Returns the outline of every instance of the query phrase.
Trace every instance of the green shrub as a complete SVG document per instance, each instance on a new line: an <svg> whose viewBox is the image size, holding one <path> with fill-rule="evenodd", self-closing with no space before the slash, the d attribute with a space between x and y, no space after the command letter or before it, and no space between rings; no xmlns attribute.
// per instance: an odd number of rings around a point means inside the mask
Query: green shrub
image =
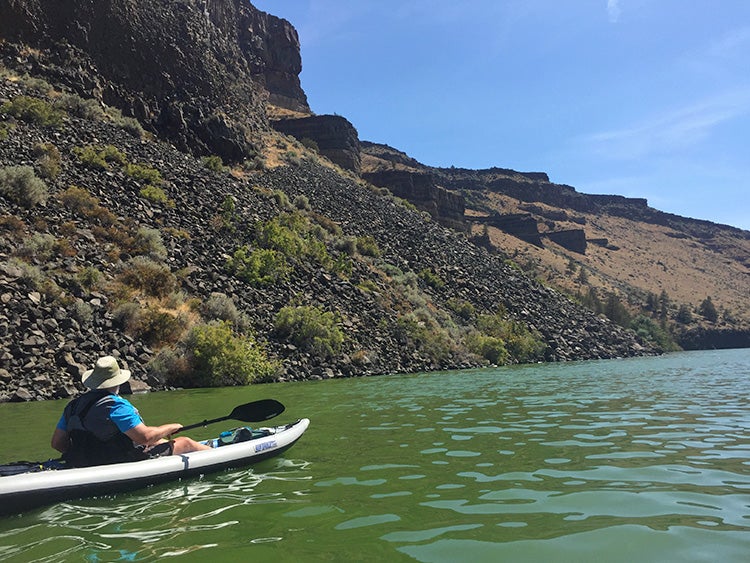
<svg viewBox="0 0 750 563"><path fill-rule="evenodd" d="M360 254L364 256L379 257L381 253L376 241L373 237L368 235L369 236L357 237L356 242L357 249Z"/></svg>
<svg viewBox="0 0 750 563"><path fill-rule="evenodd" d="M167 196L166 192L162 188L149 184L139 190L139 195L145 199L152 202L165 205L170 208L175 208L175 202Z"/></svg>
<svg viewBox="0 0 750 563"><path fill-rule="evenodd" d="M311 207L308 197L302 194L295 196L295 197L292 203L295 208L302 211L310 211Z"/></svg>
<svg viewBox="0 0 750 563"><path fill-rule="evenodd" d="M277 189L273 191L273 197L279 207L283 209L291 209L291 204L289 199L285 192Z"/></svg>
<svg viewBox="0 0 750 563"><path fill-rule="evenodd" d="M206 301L201 304L200 311L202 317L208 321L219 320L228 322L241 331L245 331L250 325L250 323L246 316L238 310L232 298L220 293L213 293Z"/></svg>
<svg viewBox="0 0 750 563"><path fill-rule="evenodd" d="M232 274L254 286L264 286L281 281L287 278L291 270L284 255L274 249L255 249L251 250L246 245L235 251L232 257L227 260L226 267Z"/></svg>
<svg viewBox="0 0 750 563"><path fill-rule="evenodd" d="M505 318L503 312L492 315L481 315L477 320L477 328L483 335L493 337L502 340L509 354L509 358L518 363L527 363L542 360L546 346L539 334L530 330L523 324L512 319Z"/></svg>
<svg viewBox="0 0 750 563"><path fill-rule="evenodd" d="M447 307L462 319L465 321L469 321L475 317L476 313L475 307L469 302L465 300L457 298L451 298L446 303Z"/></svg>
<svg viewBox="0 0 750 563"><path fill-rule="evenodd" d="M212 387L246 385L255 380L273 376L279 369L278 363L269 359L266 353L256 342L252 336L237 335L233 332L230 324L226 322L213 322L196 326L189 333L183 344L191 369L168 374L167 381L174 385L190 387Z"/></svg>
<svg viewBox="0 0 750 563"><path fill-rule="evenodd" d="M160 173L157 169L145 165L133 164L127 164L124 169L125 174L136 180L155 186L159 186L162 182L162 177Z"/></svg>
<svg viewBox="0 0 750 563"><path fill-rule="evenodd" d="M444 287L445 283L440 277L429 268L424 268L426 269L421 270L418 275L426 284L435 289L440 289Z"/></svg>
<svg viewBox="0 0 750 563"><path fill-rule="evenodd" d="M353 257L357 252L357 240L353 237L348 236L340 239L336 242L336 248L344 253L349 256Z"/></svg>
<svg viewBox="0 0 750 563"><path fill-rule="evenodd" d="M330 264L330 258L324 243L313 234L311 225L308 219L299 213L290 213L281 215L264 223L260 224L256 230L256 238L262 247L276 250L288 258L310 257L326 267Z"/></svg>
<svg viewBox="0 0 750 563"><path fill-rule="evenodd" d="M9 135L9 132L15 128L15 125L11 123L4 123L0 122L0 141L3 141L7 139Z"/></svg>
<svg viewBox="0 0 750 563"><path fill-rule="evenodd" d="M19 83L23 85L26 90L29 90L40 96L47 96L55 90L50 83L43 79L37 77L33 77L27 74L25 74L19 78Z"/></svg>
<svg viewBox="0 0 750 563"><path fill-rule="evenodd" d="M465 342L467 348L473 353L485 359L492 364L497 365L503 365L508 363L509 358L509 354L503 339L495 336L490 336L474 331L467 336Z"/></svg>
<svg viewBox="0 0 750 563"><path fill-rule="evenodd" d="M668 332L661 327L650 318L644 315L640 315L631 322L630 328L635 331L638 336L644 340L653 343L664 351L676 351L680 348L674 341Z"/></svg>
<svg viewBox="0 0 750 563"><path fill-rule="evenodd" d="M37 177L32 167L26 166L9 166L0 169L0 194L23 207L30 208L38 204L42 204L46 202L48 198L48 188L44 181Z"/></svg>
<svg viewBox="0 0 750 563"><path fill-rule="evenodd" d="M326 311L314 306L288 306L281 309L276 316L274 324L277 334L281 337L287 339L297 346L320 358L330 358L339 354L344 340L344 335L339 325L341 321L336 313Z"/></svg>
<svg viewBox="0 0 750 563"><path fill-rule="evenodd" d="M63 123L64 113L45 101L40 99L26 96L17 96L17 97L3 104L0 108L0 115L8 115L27 122L43 126L59 127Z"/></svg>
<svg viewBox="0 0 750 563"><path fill-rule="evenodd" d="M92 146L85 147L73 147L73 153L81 164L88 168L98 170L105 170L108 168L108 164L104 158L104 156Z"/></svg>
<svg viewBox="0 0 750 563"><path fill-rule="evenodd" d="M308 138L303 138L300 142L303 146L307 148L316 152L320 152L319 146L317 142L315 140Z"/></svg>
<svg viewBox="0 0 750 563"><path fill-rule="evenodd" d="M224 169L224 165L223 161L221 157L216 155L209 156L205 156L200 159L204 167L215 172L222 172Z"/></svg>
<svg viewBox="0 0 750 563"><path fill-rule="evenodd" d="M56 238L50 234L44 233L34 233L24 239L18 250L18 255L28 258L34 258L41 262L46 262L51 258L56 245Z"/></svg>
<svg viewBox="0 0 750 563"><path fill-rule="evenodd" d="M88 266L77 272L76 279L80 285L80 286L90 291L98 288L104 279L104 274L96 268L92 266Z"/></svg>

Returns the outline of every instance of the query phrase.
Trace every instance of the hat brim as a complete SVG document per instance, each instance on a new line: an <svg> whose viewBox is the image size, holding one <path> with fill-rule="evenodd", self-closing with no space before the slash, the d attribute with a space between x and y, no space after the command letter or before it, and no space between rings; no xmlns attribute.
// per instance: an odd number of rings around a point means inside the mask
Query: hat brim
<svg viewBox="0 0 750 563"><path fill-rule="evenodd" d="M105 380L100 382L90 379L95 370L94 369L85 371L82 377L82 382L84 386L91 390L100 389L105 389L117 386L122 384L129 380L131 376L131 370L120 369L117 374Z"/></svg>

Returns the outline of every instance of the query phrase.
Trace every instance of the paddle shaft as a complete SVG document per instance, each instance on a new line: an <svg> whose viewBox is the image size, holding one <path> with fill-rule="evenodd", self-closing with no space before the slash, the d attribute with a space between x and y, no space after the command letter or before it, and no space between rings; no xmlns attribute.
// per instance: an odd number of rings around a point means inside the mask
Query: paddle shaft
<svg viewBox="0 0 750 563"><path fill-rule="evenodd" d="M263 399L235 407L229 415L213 419L207 419L201 422L184 426L176 432L188 430L231 419L247 422L259 422L264 421L279 415L285 410L284 405L277 401L272 399Z"/></svg>
<svg viewBox="0 0 750 563"><path fill-rule="evenodd" d="M228 420L232 418L231 416L225 416L209 420L205 420L199 423L195 423L187 426L184 426L176 432L181 432L192 429L200 427L204 427L210 424L223 421Z"/></svg>

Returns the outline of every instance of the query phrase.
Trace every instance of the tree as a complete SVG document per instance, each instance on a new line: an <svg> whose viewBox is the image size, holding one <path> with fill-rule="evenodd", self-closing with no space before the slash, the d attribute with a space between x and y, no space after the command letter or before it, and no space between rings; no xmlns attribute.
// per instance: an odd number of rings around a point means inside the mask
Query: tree
<svg viewBox="0 0 750 563"><path fill-rule="evenodd" d="M711 322L716 322L718 318L718 313L712 301L710 296L703 301L699 307L698 312L702 316L707 320Z"/></svg>
<svg viewBox="0 0 750 563"><path fill-rule="evenodd" d="M620 326L627 327L630 323L630 314L622 303L619 297L615 293L610 293L607 299L604 310L605 315L612 321Z"/></svg>
<svg viewBox="0 0 750 563"><path fill-rule="evenodd" d="M676 318L676 322L683 324L689 324L693 322L692 314L688 306L682 303L679 308Z"/></svg>
<svg viewBox="0 0 750 563"><path fill-rule="evenodd" d="M660 319L665 323L668 315L669 304L670 306L670 300L666 290L662 290L662 291L659 297L660 315Z"/></svg>

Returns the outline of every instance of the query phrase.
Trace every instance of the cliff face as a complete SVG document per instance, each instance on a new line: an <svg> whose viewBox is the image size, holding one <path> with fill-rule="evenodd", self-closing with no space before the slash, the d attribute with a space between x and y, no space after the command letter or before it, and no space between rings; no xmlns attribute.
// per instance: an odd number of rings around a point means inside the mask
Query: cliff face
<svg viewBox="0 0 750 563"><path fill-rule="evenodd" d="M301 141L310 140L315 142L318 152L336 164L359 175L361 163L360 158L360 144L357 131L349 121L341 116L327 115L275 120L272 124L273 128L280 132L294 137Z"/></svg>
<svg viewBox="0 0 750 563"><path fill-rule="evenodd" d="M54 2L8 0L0 4L0 38L19 45L4 45L6 64L62 84L80 95L94 97L139 119L144 125L181 149L200 154L216 154L229 161L239 161L256 152L260 134L268 128L265 107L266 100L294 109L309 109L298 79L301 63L298 36L290 23L259 11L244 0L194 0L142 2L134 0L62 0Z"/></svg>

